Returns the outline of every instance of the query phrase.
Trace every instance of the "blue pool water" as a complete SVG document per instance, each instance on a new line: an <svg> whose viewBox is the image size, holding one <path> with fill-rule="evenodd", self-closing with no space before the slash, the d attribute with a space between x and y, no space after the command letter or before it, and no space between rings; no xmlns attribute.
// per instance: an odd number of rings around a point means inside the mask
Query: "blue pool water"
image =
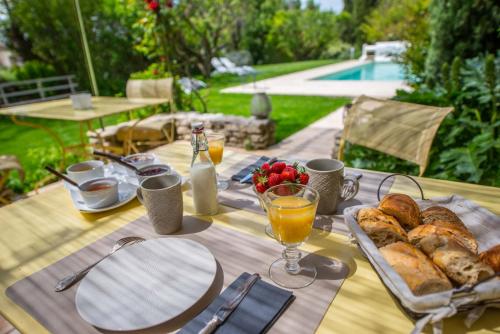
<svg viewBox="0 0 500 334"><path fill-rule="evenodd" d="M330 74L316 78L314 80L352 80L359 81L363 80L380 81L400 81L404 79L404 74L402 66L400 64L389 62L372 62Z"/></svg>

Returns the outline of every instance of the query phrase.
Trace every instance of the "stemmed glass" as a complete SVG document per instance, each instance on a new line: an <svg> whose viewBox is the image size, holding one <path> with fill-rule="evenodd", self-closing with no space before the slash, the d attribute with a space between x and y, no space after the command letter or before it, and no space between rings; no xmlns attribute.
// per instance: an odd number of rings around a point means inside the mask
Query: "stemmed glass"
<svg viewBox="0 0 500 334"><path fill-rule="evenodd" d="M225 138L225 134L217 132L212 132L206 134L209 150L209 154L212 161L215 167L221 163L223 158L223 154ZM217 173L217 189L222 190L228 189L229 185L229 181L227 179L223 178Z"/></svg>
<svg viewBox="0 0 500 334"><path fill-rule="evenodd" d="M301 256L301 252L297 249L309 236L312 230L319 198L318 192L312 188L301 184L281 184L270 188L263 195L263 199L272 228L276 240L286 247L281 256L283 257L272 263L269 269L270 278L277 284L286 288L301 288L309 285L315 280L317 273L316 268L312 265L299 263Z"/></svg>

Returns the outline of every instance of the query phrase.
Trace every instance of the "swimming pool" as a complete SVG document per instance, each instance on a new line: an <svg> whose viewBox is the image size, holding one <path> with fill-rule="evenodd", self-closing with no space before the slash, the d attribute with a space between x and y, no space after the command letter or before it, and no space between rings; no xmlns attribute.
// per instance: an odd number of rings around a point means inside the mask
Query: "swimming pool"
<svg viewBox="0 0 500 334"><path fill-rule="evenodd" d="M402 66L399 64L391 62L371 62L344 70L315 78L313 80L347 80L362 81L366 80L371 81L400 81L404 79L404 74Z"/></svg>

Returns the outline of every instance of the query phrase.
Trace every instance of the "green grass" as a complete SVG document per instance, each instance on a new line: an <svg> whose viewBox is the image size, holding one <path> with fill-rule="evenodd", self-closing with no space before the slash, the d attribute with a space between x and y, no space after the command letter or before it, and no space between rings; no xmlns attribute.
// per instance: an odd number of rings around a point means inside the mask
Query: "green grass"
<svg viewBox="0 0 500 334"><path fill-rule="evenodd" d="M276 138L277 142L304 128L313 122L326 115L349 101L347 98L338 98L307 96L292 96L274 95L270 97L273 108L271 117L276 123ZM252 78L246 78L245 82L241 78L230 75L222 75L211 79L209 86L206 90L202 91L202 95L206 97L208 112L214 112L246 116L250 116L250 104L252 95L246 94L221 94L220 90L227 87L237 85L247 82ZM272 64L256 66L258 73L255 79L260 80L286 74L335 63L337 61L327 60L315 60L280 64ZM198 103L196 110L202 110Z"/></svg>
<svg viewBox="0 0 500 334"><path fill-rule="evenodd" d="M12 186L19 190L28 190L32 188L34 183L44 175L42 165L54 163L58 158L57 147L52 139L43 130L14 125L8 117L0 116L0 154L12 154L18 157L26 171L28 182L23 186L16 180L12 180ZM337 98L302 96L271 96L273 110L271 116L277 123L276 137L279 142L349 101L345 98ZM220 90L227 87L241 84L245 81L236 76L223 75L208 80L209 87L201 92L202 96L206 97L208 111L246 116L250 116L250 103L252 96L245 94L221 94ZM257 80L264 79L334 63L330 60L319 60L277 64L255 66L258 71ZM49 127L58 133L67 145L79 143L79 126L76 122L35 119L26 120ZM106 125L125 121L125 115L104 118ZM246 82L252 78L245 78ZM97 121L94 126L98 126Z"/></svg>

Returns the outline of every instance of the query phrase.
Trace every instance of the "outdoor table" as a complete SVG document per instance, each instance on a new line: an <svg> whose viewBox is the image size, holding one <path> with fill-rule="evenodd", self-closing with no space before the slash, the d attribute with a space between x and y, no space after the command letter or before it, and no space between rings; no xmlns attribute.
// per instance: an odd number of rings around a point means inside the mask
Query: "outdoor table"
<svg viewBox="0 0 500 334"><path fill-rule="evenodd" d="M99 214L82 214L74 208L68 192L61 183L31 197L0 208L0 309L3 316L23 333L44 333L48 331L25 311L6 296L5 291L12 284L98 240L146 213L144 208L136 200L119 209ZM322 320L316 333L410 333L414 324L401 310L358 247L350 242L347 236L315 229L301 249L341 260L350 267L350 272ZM423 178L416 178L422 186L427 197L444 196L454 193L461 195L499 214L500 188L482 186ZM263 231L268 221L266 216L252 212L221 206L219 214L204 218L215 224L263 238L268 238ZM499 331L498 310L488 309L480 320L469 331L464 327L462 315L446 319L444 325L445 333L482 333ZM159 148L154 151L163 161L168 163L182 175L188 175L191 158L191 149L188 142L177 142ZM391 188L390 192L402 192L418 197L419 191L403 177L397 177ZM221 171L249 157L249 154L225 150ZM194 214L192 197L184 195L184 210L187 215ZM344 219L339 215L336 224Z"/></svg>
<svg viewBox="0 0 500 334"><path fill-rule="evenodd" d="M149 98L135 99L131 99L120 97L92 97L92 104L93 108L89 110L74 110L70 98L40 102L3 108L0 108L0 115L5 115L10 116L14 124L24 126L42 129L52 137L60 147L62 154L62 160L61 164L65 166L65 156L67 151L77 148L84 148L87 144L85 133L85 124L88 130L93 131L92 121L98 119L103 128L102 118L108 116L131 111L150 106L154 106L168 102L168 99ZM39 124L32 123L25 120L20 120L19 117L28 117L46 119L72 121L79 122L80 128L80 144L68 146L63 141L56 131L52 128Z"/></svg>

